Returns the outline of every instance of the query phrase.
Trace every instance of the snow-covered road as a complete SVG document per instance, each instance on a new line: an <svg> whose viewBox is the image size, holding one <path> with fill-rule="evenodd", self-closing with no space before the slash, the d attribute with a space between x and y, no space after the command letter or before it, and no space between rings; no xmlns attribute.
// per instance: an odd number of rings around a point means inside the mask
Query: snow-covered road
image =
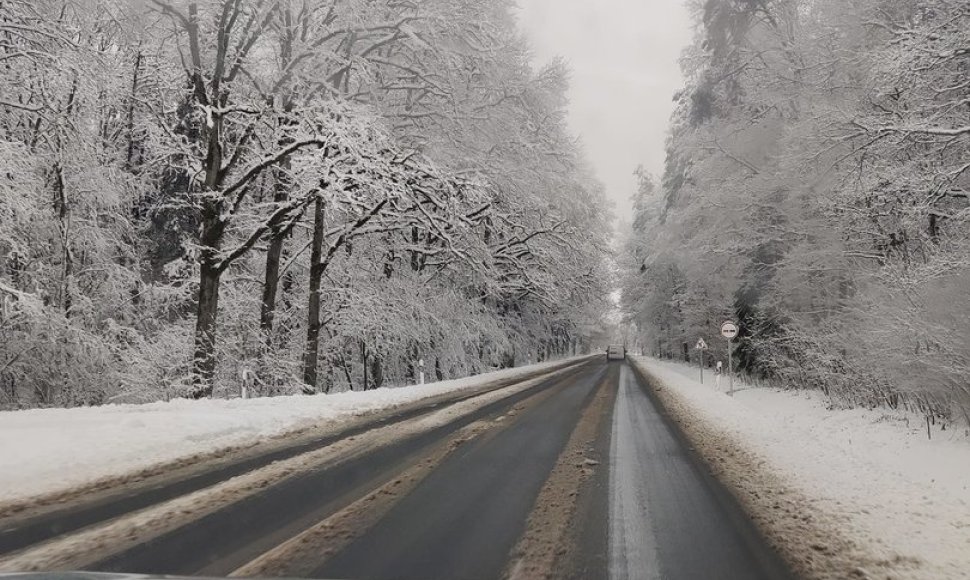
<svg viewBox="0 0 970 580"><path fill-rule="evenodd" d="M640 473L646 469L646 447L652 444L640 436L647 426L642 410L630 399L636 396L635 387L630 384L628 370L624 367L621 373L619 389L614 410L611 438L610 465L609 532L609 573L612 580L659 580L661 577L657 551L657 543L650 520L650 506L645 487L641 482Z"/></svg>
<svg viewBox="0 0 970 580"><path fill-rule="evenodd" d="M89 570L199 576L252 575L264 577L483 578L656 578L785 579L788 571L720 484L709 476L652 398L646 385L626 363L597 357L572 366L492 387L373 421L352 432L295 446L291 455L266 458L229 475L220 463L197 466L215 479L180 479L168 473L172 494L156 497L157 489L118 485L114 497L75 497L67 506L49 505L0 518L0 571L85 569ZM72 517L90 513L95 519L81 523ZM152 501L131 504L142 495Z"/></svg>
<svg viewBox="0 0 970 580"><path fill-rule="evenodd" d="M239 568L260 575L349 575L361 569L388 578L396 570L459 577L464 560L493 575L654 580L663 578L774 579L787 577L789 565L805 579L878 578L920 580L970 577L970 441L951 429L927 441L924 425L893 411L830 410L818 396L741 385L733 397L694 380L695 368L645 359L609 363L597 357L568 368L540 367L446 385L371 394L368 414L354 416L362 406L335 396L328 411L322 408L325 397L274 401L196 402L200 410L184 414L185 429L156 429L160 442L135 436L104 462L107 471L135 449L148 454L165 443L205 442L225 446L217 434L228 422L252 420L255 430L266 429L267 447L245 447L142 480L116 481L102 497L88 492L47 504L30 504L0 517L0 569L92 567L96 569L181 574L223 575ZM24 414L21 423L49 433L61 427L37 418L62 417L80 445L103 432L125 433L125 422L111 427L111 418L145 416L178 420L184 401L171 404ZM321 437L305 439L305 421L314 411L342 429L312 428ZM371 541L387 546L388 538L400 538L401 544L381 551L382 560L372 559ZM28 463L24 467L40 479L58 467ZM272 424L288 424L291 436L272 439ZM442 542L459 559L437 560ZM252 419L257 409L273 409L276 418ZM64 438L65 449L46 456L51 461L69 453L71 442ZM206 408L220 420L205 424ZM5 449L6 459L12 466L16 453ZM293 408L287 423L283 409Z"/></svg>

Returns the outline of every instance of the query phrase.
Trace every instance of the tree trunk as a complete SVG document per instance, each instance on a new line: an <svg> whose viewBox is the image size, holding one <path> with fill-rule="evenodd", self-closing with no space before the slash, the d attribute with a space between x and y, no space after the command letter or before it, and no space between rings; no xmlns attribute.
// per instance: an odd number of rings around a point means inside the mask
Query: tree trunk
<svg viewBox="0 0 970 580"><path fill-rule="evenodd" d="M421 270L421 255L416 251L411 251L410 256L410 262L412 271L416 272ZM411 242L413 246L417 247L419 240L419 233L417 227L412 227L411 232Z"/></svg>
<svg viewBox="0 0 970 580"><path fill-rule="evenodd" d="M279 274L285 239L288 234L288 228L282 227L272 229L267 253L260 316L260 326L267 352L272 348L277 295L279 286ZM283 20L285 24L280 39L280 57L284 70L292 64L294 36L297 27L293 26L293 16L290 3L286 2L283 7ZM292 183L289 176L290 160L288 156L280 161L280 165L274 172L274 203L279 204L285 203L289 198ZM292 112L293 104L292 95L286 93L283 97L283 110L288 114ZM286 137L279 145L284 146L291 144L292 139ZM283 120L282 125L292 125L291 120ZM270 97L270 104L274 100Z"/></svg>
<svg viewBox="0 0 970 580"><path fill-rule="evenodd" d="M419 355L417 343L411 343L408 348L408 362L406 366L406 374L405 379L408 384L417 384L418 380L418 375L419 371L418 364Z"/></svg>
<svg viewBox="0 0 970 580"><path fill-rule="evenodd" d="M272 347L277 295L279 286L280 269L285 240L291 228L282 224L270 231L270 236L266 259L263 291L261 300L260 327L267 348ZM280 165L274 172L274 203L278 205L284 204L289 200L292 183L289 176L290 160L287 158L280 161ZM285 108L289 111L290 105ZM286 141L283 145L290 144Z"/></svg>
<svg viewBox="0 0 970 580"><path fill-rule="evenodd" d="M383 360L379 354L373 354L371 357L371 380L374 389L378 389L382 387L384 378Z"/></svg>
<svg viewBox="0 0 970 580"><path fill-rule="evenodd" d="M135 109L136 99L139 87L139 76L142 59L142 53L140 49L136 54L132 76L132 82L127 111L127 147L125 167L126 171L131 171L134 165L135 145Z"/></svg>
<svg viewBox="0 0 970 580"><path fill-rule="evenodd" d="M220 280L222 271L218 258L225 226L221 216L221 204L216 201L206 201L202 209L202 229L199 243L203 248L200 263L200 271L195 338L195 351L193 359L193 399L212 396L216 365L215 342ZM204 184L206 192L211 193L219 190L221 178L222 160L221 133L222 120L216 116L207 134L207 153L205 161L206 172Z"/></svg>
<svg viewBox="0 0 970 580"><path fill-rule="evenodd" d="M262 339L262 352L259 358L259 379L265 385L274 385L270 387L275 391L278 381L271 369L267 357L272 356L275 344L274 327L276 304L280 280L280 268L285 234L275 234L270 238L267 252L263 287L261 299L260 318L260 332Z"/></svg>
<svg viewBox="0 0 970 580"><path fill-rule="evenodd" d="M321 302L320 291L322 276L324 271L323 254L323 248L325 232L325 203L321 194L315 199L314 214L314 227L311 250L311 263L309 287L307 337L304 354L303 380L308 390L316 391L317 381L318 354L320 329L320 306Z"/></svg>
<svg viewBox="0 0 970 580"><path fill-rule="evenodd" d="M275 232L270 239L266 257L263 292L261 300L260 327L267 348L271 347L273 342L273 330L275 319L276 302L279 287L281 263L286 232ZM277 191L276 201L286 201L285 193L282 200L279 199L280 195Z"/></svg>
<svg viewBox="0 0 970 580"><path fill-rule="evenodd" d="M219 288L221 273L211 258L203 260L200 271L200 281L197 311L197 322L195 334L195 352L193 362L193 388L192 396L196 399L211 396L213 389L213 381L216 367L215 346L215 336L218 310Z"/></svg>
<svg viewBox="0 0 970 580"><path fill-rule="evenodd" d="M368 383L368 357L366 345L365 341L361 341L360 344L361 360L363 369L363 373L362 390L365 391L369 390Z"/></svg>
<svg viewBox="0 0 970 580"><path fill-rule="evenodd" d="M66 317L70 317L73 303L72 298L72 280L74 273L74 263L70 240L71 235L69 211L62 166L56 162L53 169L54 206L58 217L58 230L61 240L63 265L61 284L61 303Z"/></svg>

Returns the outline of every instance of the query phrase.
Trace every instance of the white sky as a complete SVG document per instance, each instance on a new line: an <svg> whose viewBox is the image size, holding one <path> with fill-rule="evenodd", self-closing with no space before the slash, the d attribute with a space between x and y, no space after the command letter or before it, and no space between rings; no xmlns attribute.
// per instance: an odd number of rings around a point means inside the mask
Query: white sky
<svg viewBox="0 0 970 580"><path fill-rule="evenodd" d="M672 95L684 85L677 60L693 34L689 17L682 0L518 0L520 7L520 24L532 44L536 65L543 65L558 55L565 58L572 71L570 96L570 123L572 131L580 137L599 178L606 186L608 196L615 202L619 219L627 217L636 182L633 172L639 164L658 176L662 173L668 122L673 108Z"/></svg>

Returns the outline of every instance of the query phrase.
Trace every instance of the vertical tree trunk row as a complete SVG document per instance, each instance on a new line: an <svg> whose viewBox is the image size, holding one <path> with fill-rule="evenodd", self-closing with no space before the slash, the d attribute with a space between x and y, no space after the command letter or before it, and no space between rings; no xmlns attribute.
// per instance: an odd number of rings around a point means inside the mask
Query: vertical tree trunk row
<svg viewBox="0 0 970 580"><path fill-rule="evenodd" d="M323 262L323 249L325 233L325 202L321 191L314 203L314 226L311 247L311 264L309 286L307 334L304 357L303 380L307 392L316 392L317 384L319 339L321 327L320 313L321 309L321 300L320 289L325 266Z"/></svg>

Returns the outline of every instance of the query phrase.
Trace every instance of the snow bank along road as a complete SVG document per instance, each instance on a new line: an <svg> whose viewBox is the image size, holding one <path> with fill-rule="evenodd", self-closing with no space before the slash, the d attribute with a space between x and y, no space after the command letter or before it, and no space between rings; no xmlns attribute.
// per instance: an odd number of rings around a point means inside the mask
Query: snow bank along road
<svg viewBox="0 0 970 580"><path fill-rule="evenodd" d="M893 580L943 580L970 579L970 443L964 429L935 427L929 440L923 417L885 408L867 409L834 409L821 393L782 390L738 384L733 397L713 387L711 379L701 385L696 367L638 357L634 360L658 387L655 391L672 417L681 424L693 445L709 460L720 480L730 487L770 540L802 576L813 579L871 578Z"/></svg>
<svg viewBox="0 0 970 580"><path fill-rule="evenodd" d="M462 391L391 413L356 420L341 431L278 442L275 449L197 463L168 475L154 474L82 497L66 493L16 510L11 502L0 524L0 571L75 569L175 575L373 578L558 578L785 579L789 573L733 499L707 471L658 407L643 377L626 364L596 357L472 391Z"/></svg>

